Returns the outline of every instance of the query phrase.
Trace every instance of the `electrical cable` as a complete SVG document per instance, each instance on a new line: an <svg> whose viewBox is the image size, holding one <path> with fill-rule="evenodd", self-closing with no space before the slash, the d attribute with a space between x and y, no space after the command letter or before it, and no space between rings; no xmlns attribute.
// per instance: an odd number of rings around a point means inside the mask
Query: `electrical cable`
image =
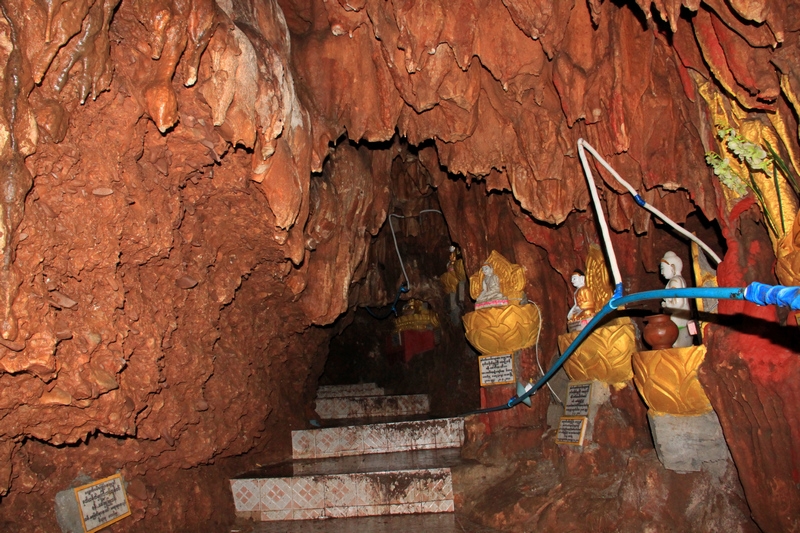
<svg viewBox="0 0 800 533"><path fill-rule="evenodd" d="M402 283L399 288L394 301L386 315L380 316L377 315L367 306L364 307L371 316L379 320L382 320L387 318L393 314L397 317L397 304L400 298L401 294L408 292L408 288Z"/></svg>
<svg viewBox="0 0 800 533"><path fill-rule="evenodd" d="M395 248L405 281L406 286L409 291L411 287L398 246L391 218L398 218L402 219L407 218L415 218L424 213L431 212L440 213L443 217L443 213L439 210L433 209L426 209L421 211L415 215L405 215L390 214L388 217L389 224Z"/></svg>
<svg viewBox="0 0 800 533"><path fill-rule="evenodd" d="M677 224L656 208L644 200L632 186L619 175L595 149L581 138L577 142L580 156L595 205L599 210L599 199L596 194L596 190L589 165L584 152L584 148L590 152L632 196L638 205L654 214L664 222L684 236L695 242L713 258L718 265L723 260L708 246L701 240ZM611 248L604 216L599 216L604 239L609 244L607 251L611 257L613 253ZM615 282L620 283L617 278L618 270L615 274ZM616 267L616 259L614 258L612 269Z"/></svg>
<svg viewBox="0 0 800 533"><path fill-rule="evenodd" d="M543 316L540 309L536 303L530 300L529 303L535 306L539 315L540 319L540 325L537 334L535 344L535 353L537 365L541 373L541 375L545 375L540 359L539 347L539 343L543 322ZM554 390L548 380L547 385L551 393L560 405L563 405L563 402Z"/></svg>
<svg viewBox="0 0 800 533"><path fill-rule="evenodd" d="M599 196L583 147L585 143L582 138L578 140L578 148L581 161L590 191L594 207L596 211L597 219L600 225L601 232L603 239L606 244L606 251L608 255L615 286L620 290L622 286L622 280L618 264L614 250L610 245L610 236L608 226L603 212L601 206Z"/></svg>
<svg viewBox="0 0 800 533"><path fill-rule="evenodd" d="M400 298L401 294L410 292L411 287L410 282L406 272L397 241L394 228L392 222L392 218L412 218L419 217L422 213L434 212L443 215L440 210L432 209L425 209L414 215L403 215L389 214L388 220L394 245L405 282L400 285L394 301L388 313L383 316L378 316L367 306L363 306L371 316L377 319L382 320L389 317L393 314L397 317L397 304Z"/></svg>

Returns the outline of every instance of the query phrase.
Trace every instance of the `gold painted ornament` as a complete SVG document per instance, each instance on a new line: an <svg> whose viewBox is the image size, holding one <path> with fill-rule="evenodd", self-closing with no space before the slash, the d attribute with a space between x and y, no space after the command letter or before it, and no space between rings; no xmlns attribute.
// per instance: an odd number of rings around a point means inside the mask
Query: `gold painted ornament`
<svg viewBox="0 0 800 533"><path fill-rule="evenodd" d="M564 368L571 380L580 381L598 380L620 389L625 386L625 382L631 379L633 375L633 370L631 364L631 357L635 352L636 346L634 326L629 318L624 317L615 320L608 325L595 328L591 333L575 350L564 364ZM560 335L557 341L562 354L581 332L573 332Z"/></svg>
<svg viewBox="0 0 800 533"><path fill-rule="evenodd" d="M508 354L534 345L538 336L540 325L540 317L538 309L535 305L529 304L523 306L510 304L504 307L495 307L477 310L466 314L463 318L467 340L483 355L491 355Z"/></svg>
<svg viewBox="0 0 800 533"><path fill-rule="evenodd" d="M726 186L722 187L729 211L746 194L752 194L760 208L778 261L776 272L781 283L785 285L797 285L800 280L800 242L796 220L800 206L800 199L789 182L789 174L797 176L800 165L800 159L794 150L793 133L779 113L770 113L754 118L742 109L737 103L721 92L710 82L697 75L693 74L699 90L707 104L715 126L722 137L729 131L736 135L736 146L741 147L746 143L752 148L763 150L762 162L767 164L754 169L739 159L739 155L731 151L731 143L720 139L717 143L716 165L724 163L721 168L714 168L723 183L722 176L750 177L742 194ZM797 110L797 98L783 78L781 84L784 93ZM766 151L778 150L782 146L788 156L785 161L779 156L768 155Z"/></svg>
<svg viewBox="0 0 800 533"><path fill-rule="evenodd" d="M439 328L440 324L437 314L426 306L421 300L411 299L404 307L401 315L394 320L394 329L395 333L399 333L403 331L421 331Z"/></svg>
<svg viewBox="0 0 800 533"><path fill-rule="evenodd" d="M793 222L791 231L781 239L778 243L776 254L777 255L776 274L781 284L788 286L795 286L800 285L800 212L798 212Z"/></svg>
<svg viewBox="0 0 800 533"><path fill-rule="evenodd" d="M704 359L706 352L705 345L675 348L637 352L633 355L634 379L635 385L651 411L660 414L683 415L699 415L711 411L712 407L697 377L697 370Z"/></svg>

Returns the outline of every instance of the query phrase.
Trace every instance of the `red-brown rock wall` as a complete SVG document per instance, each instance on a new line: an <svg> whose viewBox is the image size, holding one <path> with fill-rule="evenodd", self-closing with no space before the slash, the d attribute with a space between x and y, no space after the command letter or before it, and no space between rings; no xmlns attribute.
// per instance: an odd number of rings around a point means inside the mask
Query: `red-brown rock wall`
<svg viewBox="0 0 800 533"><path fill-rule="evenodd" d="M800 513L800 497L797 490L800 479L800 454L794 443L800 435L800 419L792 407L800 398L800 388L797 381L800 374L794 328L782 327L775 307L761 307L739 301L721 301L719 320L708 327L708 355L706 364L702 368L701 379L719 416L754 519L764 531L797 531ZM757 279L773 279L771 264L758 260L768 243L765 233L752 222L752 209L728 230L737 232L737 238L728 251L724 265L719 271L719 281L721 286L739 286Z"/></svg>

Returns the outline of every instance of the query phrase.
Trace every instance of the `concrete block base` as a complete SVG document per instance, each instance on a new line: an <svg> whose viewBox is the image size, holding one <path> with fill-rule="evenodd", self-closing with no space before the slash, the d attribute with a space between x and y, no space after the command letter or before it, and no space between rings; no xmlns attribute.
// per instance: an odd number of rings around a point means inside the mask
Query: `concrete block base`
<svg viewBox="0 0 800 533"><path fill-rule="evenodd" d="M667 469L682 473L706 469L716 462L730 460L730 454L717 416L714 410L701 415L683 416L648 413L648 418L658 458Z"/></svg>

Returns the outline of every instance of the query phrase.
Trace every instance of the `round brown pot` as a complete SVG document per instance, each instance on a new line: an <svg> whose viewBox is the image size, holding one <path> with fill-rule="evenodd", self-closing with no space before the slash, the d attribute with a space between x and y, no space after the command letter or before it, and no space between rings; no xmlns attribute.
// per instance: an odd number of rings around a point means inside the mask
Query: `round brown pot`
<svg viewBox="0 0 800 533"><path fill-rule="evenodd" d="M657 314L646 317L644 320L646 324L643 331L644 340L653 350L666 349L671 348L674 343L678 338L679 332L677 325L671 320L669 315L665 314Z"/></svg>

